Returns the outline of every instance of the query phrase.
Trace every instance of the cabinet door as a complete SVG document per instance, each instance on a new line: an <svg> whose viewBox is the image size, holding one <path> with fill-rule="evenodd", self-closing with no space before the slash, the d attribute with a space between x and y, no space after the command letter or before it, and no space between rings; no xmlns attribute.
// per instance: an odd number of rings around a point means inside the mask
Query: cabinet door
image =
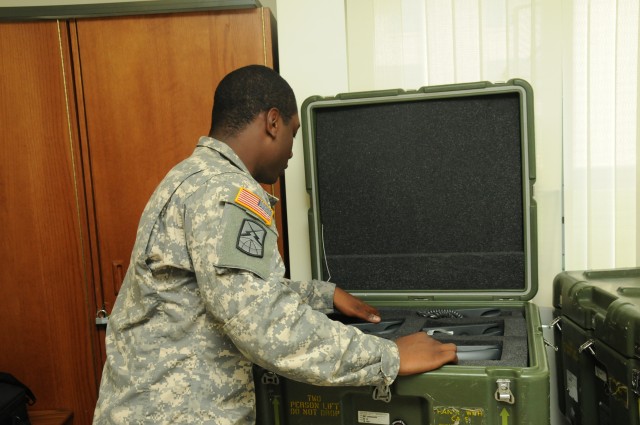
<svg viewBox="0 0 640 425"><path fill-rule="evenodd" d="M87 245L82 241L87 236L78 146L77 128L66 24L53 21L32 23L0 23L0 225L2 266L0 270L0 369L13 374L31 388L37 397L34 409L66 408L73 411L77 424L90 423L96 401L97 385L97 369L92 350L96 336L92 322L94 315Z"/></svg>
<svg viewBox="0 0 640 425"><path fill-rule="evenodd" d="M273 65L269 9L258 8L232 11L206 12L77 20L76 25L76 75L82 86L84 161L88 170L87 183L91 188L95 235L94 254L99 260L99 275L95 278L102 283L102 296L106 309L110 311L128 266L141 212L154 189L171 167L191 154L199 138L209 132L213 93L218 83L229 71L248 64ZM283 230L281 209L276 211L279 228ZM278 196L279 186L268 188Z"/></svg>

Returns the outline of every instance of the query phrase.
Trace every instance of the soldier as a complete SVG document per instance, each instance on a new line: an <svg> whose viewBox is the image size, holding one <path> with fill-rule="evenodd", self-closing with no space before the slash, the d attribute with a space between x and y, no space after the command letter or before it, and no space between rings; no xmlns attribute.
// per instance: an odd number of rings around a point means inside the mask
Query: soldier
<svg viewBox="0 0 640 425"><path fill-rule="evenodd" d="M295 97L291 87L274 70L258 65L241 68L225 76L216 90L209 137L201 137L193 154L170 171L154 192L142 215L127 274L109 319L106 339L107 355L93 424L253 424L255 420L255 399L251 370L254 363L281 375L308 383L327 385L390 385L398 375L421 373L457 360L455 344L442 344L421 332L391 342L328 319L324 313L336 310L350 316L374 322L380 321L379 311L331 283L317 281L292 281L284 278L284 267L277 248L277 231L273 219L274 200L258 183L274 184L292 156L292 142L300 125Z"/></svg>

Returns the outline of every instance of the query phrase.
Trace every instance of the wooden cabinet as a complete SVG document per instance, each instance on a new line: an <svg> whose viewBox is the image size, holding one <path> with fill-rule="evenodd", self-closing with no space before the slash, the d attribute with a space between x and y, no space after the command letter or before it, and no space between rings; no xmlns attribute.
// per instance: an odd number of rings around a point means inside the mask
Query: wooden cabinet
<svg viewBox="0 0 640 425"><path fill-rule="evenodd" d="M103 283L97 296L99 306L110 311L127 268L140 215L151 193L171 167L191 154L199 138L209 132L214 89L220 80L232 69L255 63L273 66L270 14L267 8L234 11L105 18L78 21L70 25L73 43L75 75L83 114L80 119L83 162L91 174L85 174L86 186L93 189L88 193L90 216L94 218L92 247L93 257L97 259L94 279ZM281 208L276 213L279 220L278 227L283 230ZM270 191L275 194L280 188L274 186Z"/></svg>
<svg viewBox="0 0 640 425"><path fill-rule="evenodd" d="M91 263L86 243L87 229L82 171L77 147L78 137L69 45L64 25L56 22L0 24L0 150L0 233L2 240L0 251L3 265L0 269L0 297L3 301L0 311L0 369L13 374L30 387L37 397L37 408L67 407L75 410L85 424L96 398L97 385L94 355L95 345L93 318L93 283L91 279Z"/></svg>
<svg viewBox="0 0 640 425"><path fill-rule="evenodd" d="M208 134L214 88L223 76L234 68L255 63L274 67L270 11L265 8L37 22L0 23L0 174L0 225L3 242L0 249L4 264L0 273L0 294L5 304L0 310L0 368L17 376L35 391L38 409L72 409L76 425L91 423L104 356L104 329L95 325L96 312L103 307L110 312L128 264L140 215L152 191L172 166L192 153L199 137ZM279 230L284 231L281 207L276 211ZM267 188L278 197L281 193L279 184ZM279 247L286 254L282 236Z"/></svg>

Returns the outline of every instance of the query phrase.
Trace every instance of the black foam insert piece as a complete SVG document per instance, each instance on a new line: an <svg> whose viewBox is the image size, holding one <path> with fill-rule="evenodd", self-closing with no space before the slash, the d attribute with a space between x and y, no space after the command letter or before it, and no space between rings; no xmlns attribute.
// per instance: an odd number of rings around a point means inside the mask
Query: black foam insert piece
<svg viewBox="0 0 640 425"><path fill-rule="evenodd" d="M378 324L373 324L356 319L352 319L339 314L330 314L330 318L354 326L367 333L391 340L430 328L439 328L443 329L463 325L487 324L489 329L493 329L496 324L502 328L502 335L476 333L448 335L442 332L432 336L442 342L451 342L461 346L465 345L472 346L496 345L501 349L500 359L480 360L462 360L457 364L472 366L493 366L528 367L528 345L526 317L521 309L502 309L497 316L485 317L474 315L467 315L464 309L454 310L461 313L463 317L447 317L435 319L425 317L423 313L429 309L422 310L381 308L382 323Z"/></svg>
<svg viewBox="0 0 640 425"><path fill-rule="evenodd" d="M472 290L487 289L519 290L525 286L525 254L523 228L523 180L520 101L518 93L495 94L319 108L315 112L315 143L319 206L327 269L322 275L351 290L388 289Z"/></svg>

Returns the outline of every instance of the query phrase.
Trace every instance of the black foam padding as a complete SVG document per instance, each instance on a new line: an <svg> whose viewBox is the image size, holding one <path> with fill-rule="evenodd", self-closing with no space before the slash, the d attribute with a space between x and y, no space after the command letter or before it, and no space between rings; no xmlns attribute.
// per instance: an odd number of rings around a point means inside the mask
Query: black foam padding
<svg viewBox="0 0 640 425"><path fill-rule="evenodd" d="M446 290L523 289L525 284L525 254L523 230L523 182L520 99L517 93L495 94L320 108L315 111L315 148L320 216L327 266L322 277L338 282L349 290L414 289Z"/></svg>
<svg viewBox="0 0 640 425"><path fill-rule="evenodd" d="M501 351L499 359L483 360L467 360L459 361L459 365L478 366L528 367L528 345L526 317L521 309L502 309L498 315L489 317L482 317L474 314L467 315L465 309L453 310L460 313L462 317L445 317L436 319L425 317L424 313L437 310L426 309L421 310L381 308L380 312L382 317L381 323L375 325L336 314L328 315L333 319L357 327L366 333L392 340L417 332L432 328L447 329L454 329L461 325L487 325L488 334L470 332L464 334L460 333L452 335L439 333L432 336L442 342L451 342L461 346L465 345L474 346L497 345ZM502 335L493 334L496 325L502 328Z"/></svg>

